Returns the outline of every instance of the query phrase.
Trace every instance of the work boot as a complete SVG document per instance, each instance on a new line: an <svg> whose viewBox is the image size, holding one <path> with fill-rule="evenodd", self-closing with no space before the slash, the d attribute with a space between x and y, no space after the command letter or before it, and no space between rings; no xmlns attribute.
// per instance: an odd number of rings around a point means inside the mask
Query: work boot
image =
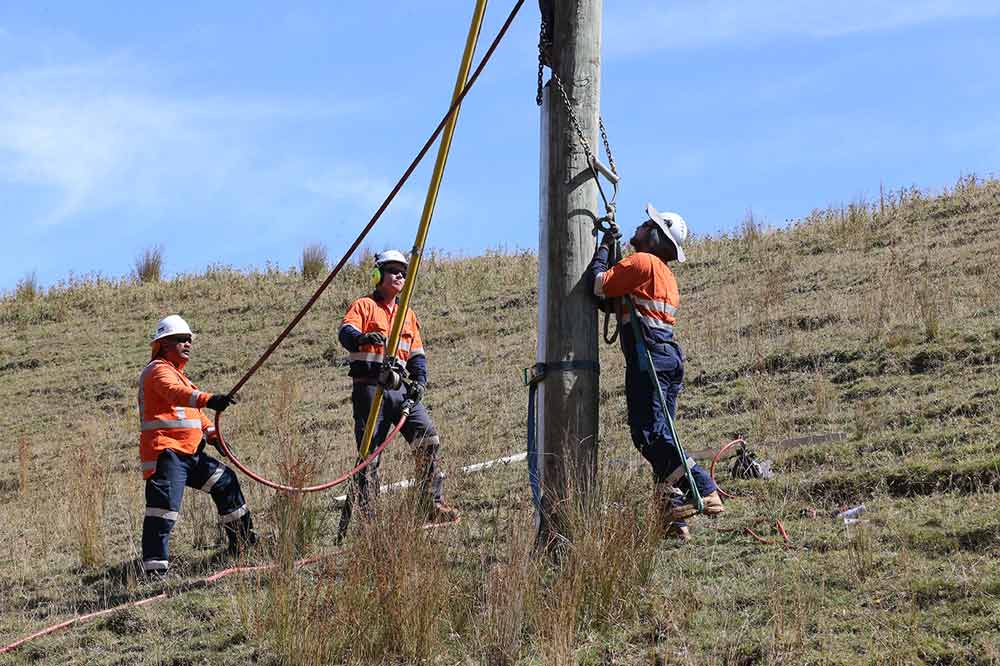
<svg viewBox="0 0 1000 666"><path fill-rule="evenodd" d="M671 522L664 532L664 539L675 539L681 542L686 542L690 540L690 530L688 526L681 522Z"/></svg>
<svg viewBox="0 0 1000 666"><path fill-rule="evenodd" d="M442 499L434 501L428 515L428 522L431 524L438 524L457 523L460 519L460 515L458 511L450 506Z"/></svg>
<svg viewBox="0 0 1000 666"><path fill-rule="evenodd" d="M724 512L725 508L717 490L702 498L703 502L703 513L712 518L716 517ZM698 512L696 505L692 500L687 499L671 507L671 516L674 521L684 520L697 514Z"/></svg>
<svg viewBox="0 0 1000 666"><path fill-rule="evenodd" d="M704 514L711 518L714 518L724 513L725 509L724 504L717 489L707 496L703 498Z"/></svg>
<svg viewBox="0 0 1000 666"><path fill-rule="evenodd" d="M243 555L257 544L259 540L258 535L253 527L252 519L249 512L242 516L236 525L228 525L224 527L228 538L227 553L231 556L239 556Z"/></svg>

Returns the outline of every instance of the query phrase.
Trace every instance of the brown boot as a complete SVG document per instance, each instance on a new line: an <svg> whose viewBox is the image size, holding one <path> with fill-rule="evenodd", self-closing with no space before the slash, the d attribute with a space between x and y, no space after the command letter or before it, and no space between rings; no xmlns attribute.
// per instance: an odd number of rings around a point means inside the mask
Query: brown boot
<svg viewBox="0 0 1000 666"><path fill-rule="evenodd" d="M725 510L724 504L718 491L717 490L703 498L704 514L711 518L714 518L722 514Z"/></svg>
<svg viewBox="0 0 1000 666"><path fill-rule="evenodd" d="M724 512L725 508L717 490L702 498L703 502L703 513L708 516L713 518L718 516ZM671 510L671 516L674 521L684 520L693 516L698 513L697 507L693 501L687 501L684 504L673 506Z"/></svg>
<svg viewBox="0 0 1000 666"><path fill-rule="evenodd" d="M431 524L440 524L457 523L460 519L460 515L458 511L449 505L443 500L435 500L428 515L428 522Z"/></svg>

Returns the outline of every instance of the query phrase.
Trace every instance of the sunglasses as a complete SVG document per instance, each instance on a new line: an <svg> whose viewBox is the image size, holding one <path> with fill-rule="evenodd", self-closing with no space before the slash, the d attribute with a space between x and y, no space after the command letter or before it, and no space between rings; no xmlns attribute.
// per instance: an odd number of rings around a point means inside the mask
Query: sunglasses
<svg viewBox="0 0 1000 666"><path fill-rule="evenodd" d="M383 268L382 271L384 274L393 275L406 276L406 269L396 268Z"/></svg>
<svg viewBox="0 0 1000 666"><path fill-rule="evenodd" d="M192 342L192 336L188 335L181 335L179 336L172 336L168 339L171 343L176 344L188 343Z"/></svg>

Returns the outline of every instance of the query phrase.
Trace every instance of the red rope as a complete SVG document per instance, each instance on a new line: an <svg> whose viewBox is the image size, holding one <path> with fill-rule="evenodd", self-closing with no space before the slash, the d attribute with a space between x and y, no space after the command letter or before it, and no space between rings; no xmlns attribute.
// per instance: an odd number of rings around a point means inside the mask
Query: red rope
<svg viewBox="0 0 1000 666"><path fill-rule="evenodd" d="M738 438L723 446L713 457L710 466L710 476L716 484L718 492L725 497L732 499L739 497L739 496L729 493L722 489L715 478L715 468L717 463L723 454L732 447L739 443L746 444L745 438ZM783 540L782 546L789 547L793 546L789 536L780 519L776 521L776 528ZM767 545L776 544L776 540L767 539L758 534L749 527L745 527L744 532L760 543Z"/></svg>
<svg viewBox="0 0 1000 666"><path fill-rule="evenodd" d="M744 438L738 438L723 446L714 456L710 465L710 475L712 479L716 484L718 492L723 496L727 498L734 499L739 496L728 493L719 486L715 478L715 467L722 454L735 445L739 443L747 444Z"/></svg>
<svg viewBox="0 0 1000 666"><path fill-rule="evenodd" d="M405 410L401 417L384 441L350 471L330 481L310 486L296 487L272 481L252 471L237 458L225 441L220 425L221 412L216 413L215 425L220 449L228 457L235 467L254 480L263 485L286 492L299 492L303 493L323 491L343 483L368 466L395 438L408 418L409 412Z"/></svg>

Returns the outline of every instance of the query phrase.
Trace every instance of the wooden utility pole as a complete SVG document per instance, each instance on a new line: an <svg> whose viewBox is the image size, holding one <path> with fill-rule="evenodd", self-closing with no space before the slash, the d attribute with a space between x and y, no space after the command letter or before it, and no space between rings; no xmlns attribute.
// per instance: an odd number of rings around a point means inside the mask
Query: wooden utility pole
<svg viewBox="0 0 1000 666"><path fill-rule="evenodd" d="M568 95L568 106L554 79L545 83L541 114L541 161L540 190L538 363L546 364L538 395L538 470L543 494L539 522L539 540L549 544L557 534L564 534L560 513L570 499L586 497L594 487L596 474L599 395L597 311L584 274L594 251L593 222L600 215L597 210L597 188L583 148L571 119L570 108L590 146L597 146L600 90L600 47L602 0L541 0L543 20L551 10L550 34L552 42L546 59Z"/></svg>

